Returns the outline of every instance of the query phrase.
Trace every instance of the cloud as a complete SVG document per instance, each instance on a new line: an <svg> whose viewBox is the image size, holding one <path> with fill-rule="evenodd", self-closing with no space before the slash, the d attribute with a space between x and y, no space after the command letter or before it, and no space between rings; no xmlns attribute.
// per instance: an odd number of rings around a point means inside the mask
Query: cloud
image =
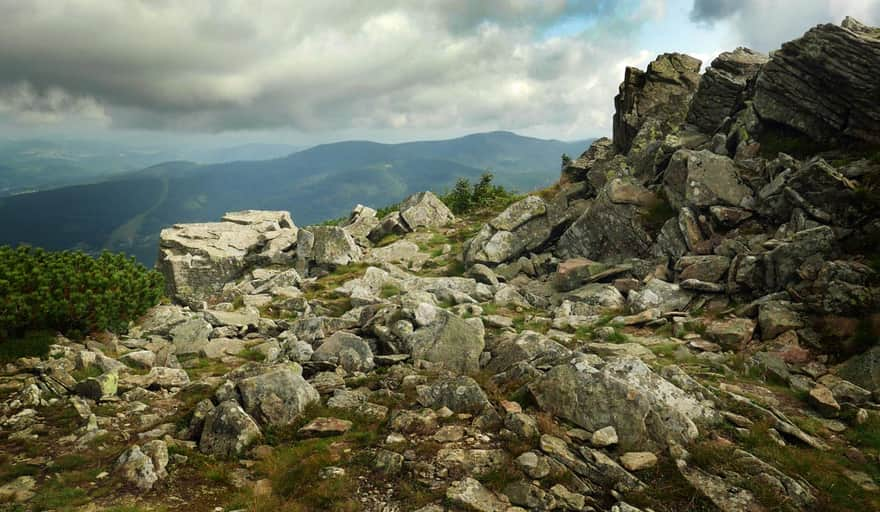
<svg viewBox="0 0 880 512"><path fill-rule="evenodd" d="M110 2L99 0L0 0L5 29L0 32L0 91L0 105L19 119L42 116L45 122L61 122L68 116L98 116L118 128L194 131L252 130L286 128L307 132L353 129L411 129L500 127L519 130L540 124L557 126L560 131L601 132L609 128L611 97L622 75L622 65L641 55L625 35L662 10L663 0L499 0L485 3L468 0L344 0L329 2L292 2L285 0L121 0ZM590 32L548 39L541 36L548 28L570 19L595 19Z"/></svg>
<svg viewBox="0 0 880 512"><path fill-rule="evenodd" d="M689 17L695 22L712 25L722 23L735 33L742 44L763 51L769 51L780 47L783 42L797 38L813 26L824 23L839 23L847 16L852 16L865 23L876 25L880 24L880 0L695 0Z"/></svg>

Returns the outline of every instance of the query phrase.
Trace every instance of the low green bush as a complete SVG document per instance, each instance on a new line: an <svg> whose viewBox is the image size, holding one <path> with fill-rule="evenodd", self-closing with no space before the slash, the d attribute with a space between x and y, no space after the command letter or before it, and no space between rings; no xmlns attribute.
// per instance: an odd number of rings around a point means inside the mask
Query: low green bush
<svg viewBox="0 0 880 512"><path fill-rule="evenodd" d="M460 178L451 191L439 197L454 214L464 214L487 208L494 208L508 205L518 199L518 195L502 186L493 184L494 175L488 171L481 176L479 181L473 184L466 178Z"/></svg>
<svg viewBox="0 0 880 512"><path fill-rule="evenodd" d="M15 248L4 246L0 248L0 339L20 336L27 332L51 329L73 336L103 330L118 332L126 330L129 321L134 320L160 301L164 290L163 276L159 272L146 269L132 257L106 252L96 258L79 251L52 252L26 246Z"/></svg>

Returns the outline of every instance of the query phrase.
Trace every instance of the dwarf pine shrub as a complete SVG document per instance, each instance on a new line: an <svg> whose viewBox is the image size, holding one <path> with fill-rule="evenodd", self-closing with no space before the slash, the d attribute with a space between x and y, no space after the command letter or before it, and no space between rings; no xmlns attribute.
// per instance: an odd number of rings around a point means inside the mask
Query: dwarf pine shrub
<svg viewBox="0 0 880 512"><path fill-rule="evenodd" d="M13 247L3 246L0 250L0 339L19 336L29 331L52 329L68 334L84 334L100 330L125 331L129 321L137 318L159 302L164 292L164 277L157 271L147 269L132 257L105 252L96 258L79 251L52 252L26 246Z"/></svg>

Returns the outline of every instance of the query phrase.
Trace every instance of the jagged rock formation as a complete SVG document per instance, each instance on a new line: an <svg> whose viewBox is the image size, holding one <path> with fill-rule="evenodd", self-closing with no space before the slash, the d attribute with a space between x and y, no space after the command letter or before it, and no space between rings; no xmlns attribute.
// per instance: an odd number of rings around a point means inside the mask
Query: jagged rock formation
<svg viewBox="0 0 880 512"><path fill-rule="evenodd" d="M877 32L848 19L842 27L819 26L768 59L744 48L719 56L701 79L697 60L677 54L659 56L645 72L629 69L617 97L614 140L600 139L563 169L559 186L512 204L503 211L455 218L433 193L416 194L380 220L374 210L358 205L344 225L297 228L285 212L233 212L217 223L174 226L164 231L160 261L176 304L158 305L120 338L106 333L75 341L58 337L47 359L24 358L6 366L0 380L0 452L13 454L28 470L1 470L0 500L30 501L39 510L49 482L90 480L82 488L113 488L96 496L98 509L133 497L155 506L195 502L210 507L261 506L375 511L540 510L643 512L650 510L871 510L879 507L877 429L880 424L880 353L875 345L880 329L880 287L875 258L880 232L875 188L880 179L877 156L846 146L810 156L765 153L783 123L824 144L835 129L864 142L873 116L864 80L880 64L871 52ZM851 76L839 92L863 112L848 115L850 129L836 124L837 92L827 86L833 70ZM69 461L93 453L105 454L68 473L50 459ZM818 70L816 74L790 75L794 69ZM837 61L858 48L859 58Z"/></svg>
<svg viewBox="0 0 880 512"><path fill-rule="evenodd" d="M880 112L877 100L880 95L880 89L872 73L866 71L875 67L880 59L880 36L875 28L866 26L848 17L841 25L827 24L813 28L801 38L783 45L763 69L757 82L754 103L760 118L795 128L819 142L843 142L848 138L880 145Z"/></svg>

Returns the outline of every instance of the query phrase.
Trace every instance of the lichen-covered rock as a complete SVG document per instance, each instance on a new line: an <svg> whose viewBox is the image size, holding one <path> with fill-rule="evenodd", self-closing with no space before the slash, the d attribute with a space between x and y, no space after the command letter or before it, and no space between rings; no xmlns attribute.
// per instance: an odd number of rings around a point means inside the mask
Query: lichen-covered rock
<svg viewBox="0 0 880 512"><path fill-rule="evenodd" d="M484 332L480 319L465 320L444 310L437 310L436 315L431 323L413 332L409 339L413 359L435 363L460 374L472 374L479 370L480 355L485 347Z"/></svg>
<svg viewBox="0 0 880 512"><path fill-rule="evenodd" d="M325 339L313 353L311 359L315 361L330 361L337 364L349 372L368 372L374 368L373 354L368 344L358 336L344 331L340 331Z"/></svg>
<svg viewBox="0 0 880 512"><path fill-rule="evenodd" d="M370 232L378 226L380 221L377 217L377 211L372 208L358 204L352 211L347 222L343 225L343 229L351 235L356 241L362 245L368 245Z"/></svg>
<svg viewBox="0 0 880 512"><path fill-rule="evenodd" d="M402 202L399 209L400 217L410 230L414 230L419 227L425 227L434 228L446 225L455 221L454 215L444 203L431 192L426 191L418 193L408 197Z"/></svg>
<svg viewBox="0 0 880 512"><path fill-rule="evenodd" d="M590 431L612 425L617 431L621 448L628 450L651 450L664 448L669 440L683 443L694 441L700 434L698 425L716 422L716 411L655 373L638 358L618 358L598 368L577 360L556 366L543 377L532 383L529 387L541 408Z"/></svg>
<svg viewBox="0 0 880 512"><path fill-rule="evenodd" d="M293 224L288 212L270 212L249 211L228 213L222 222L186 224L177 224L170 228L163 229L160 235L160 246L157 268L165 275L167 295L180 303L194 305L220 294L225 284L242 276L247 269L262 261L286 262L294 259L290 248L296 241L297 229ZM270 242L276 239L289 241L282 248Z"/></svg>
<svg viewBox="0 0 880 512"><path fill-rule="evenodd" d="M575 199L577 187L570 187L562 190L552 201L546 201L537 196L531 195L511 205L488 223L483 226L479 233L465 244L464 259L467 266L479 263L496 264L511 261L527 252L535 252L559 235L561 228L571 222L579 208Z"/></svg>
<svg viewBox="0 0 880 512"><path fill-rule="evenodd" d="M825 24L814 27L802 37L784 44L780 50L775 52L757 80L754 104L761 118L791 127L821 142L839 142L846 138L880 144L880 105L876 100L875 70L880 66L880 39L875 28L868 27L848 17L841 25Z"/></svg>
<svg viewBox="0 0 880 512"><path fill-rule="evenodd" d="M206 414L199 444L199 448L202 452L222 457L230 457L241 454L248 447L260 438L262 434L259 427L252 417L247 414L235 400L226 400Z"/></svg>
<svg viewBox="0 0 880 512"><path fill-rule="evenodd" d="M241 397L241 401L245 411L261 423L268 425L287 425L297 420L306 408L320 399L319 393L301 376L298 365L275 367L251 377L239 380L236 387Z"/></svg>
<svg viewBox="0 0 880 512"><path fill-rule="evenodd" d="M350 234L343 228L336 226L315 226L305 230L300 230L300 235L307 239L309 243L299 244L297 248L297 257L300 262L305 262L306 268L313 266L324 267L340 266L358 262L362 259L362 251Z"/></svg>
<svg viewBox="0 0 880 512"><path fill-rule="evenodd" d="M621 261L628 258L646 257L651 253L652 241L643 224L639 207L631 204L616 204L611 201L607 186L582 215L575 220L562 235L557 244L556 251L559 256L565 258L583 257L592 260L607 262Z"/></svg>
<svg viewBox="0 0 880 512"><path fill-rule="evenodd" d="M700 81L699 70L702 62L692 57L681 54L674 53L660 55L648 67L646 72L630 67L626 69L625 77L619 88L619 92L615 99L615 111L613 123L614 145L620 153L627 153L638 133L648 119L659 121L658 128L670 133L685 121L690 101Z"/></svg>
<svg viewBox="0 0 880 512"><path fill-rule="evenodd" d="M466 376L461 376L452 378L438 380L430 385L422 386L418 389L418 400L423 406L438 409L442 407L447 407L454 412L462 413L479 414L487 407L491 405L486 394L475 380Z"/></svg>
<svg viewBox="0 0 880 512"><path fill-rule="evenodd" d="M666 195L673 207L678 208L686 205L701 208L719 205L738 207L751 207L754 203L753 193L749 187L741 181L735 162L730 158L707 151L678 150L673 155L664 175L664 188Z"/></svg>
<svg viewBox="0 0 880 512"><path fill-rule="evenodd" d="M706 70L695 93L686 120L708 133L714 133L720 126L723 120L733 114L744 101L748 85L770 58L765 54L741 47L731 52L725 52L719 55Z"/></svg>

